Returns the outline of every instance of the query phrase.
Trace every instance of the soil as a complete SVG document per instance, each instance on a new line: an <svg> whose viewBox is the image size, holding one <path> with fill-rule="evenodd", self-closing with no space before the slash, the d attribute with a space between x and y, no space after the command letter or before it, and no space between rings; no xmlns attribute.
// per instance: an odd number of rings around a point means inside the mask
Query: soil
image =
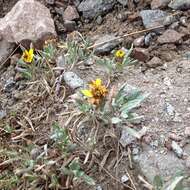
<svg viewBox="0 0 190 190"><path fill-rule="evenodd" d="M162 63L160 67L150 68L144 62L140 62L136 65L127 68L121 76L115 81L115 85L119 86L125 82L140 89L144 92L150 92L148 99L142 105L137 112L144 115L144 120L139 124L132 126L138 130L145 126L152 141L158 140L161 146L157 147L158 151L162 150L165 144L161 142L161 135L168 139L171 133L185 140L184 133L186 127L189 127L190 121L190 61L186 54L190 52L189 39L189 35L181 44L158 45L155 39L153 44L147 48L150 58L156 56L160 58ZM65 97L65 101L53 98L54 93L47 90L52 84L54 77L50 73L41 76L46 77L44 81L40 81L41 77L40 73L35 83L20 82L8 92L0 94L0 110L5 108L9 115L2 121L14 127L14 132L9 135L2 132L0 136L1 140L1 146L5 149L11 149L20 150L20 146L34 144L40 146L49 143L49 135L51 131L51 127L55 121L59 121L60 125L64 125L68 117L60 117L59 115L70 110L72 106L69 96L73 93L67 91ZM124 149L119 143L120 130L109 127L105 129L98 129L99 142L97 142L97 151L99 155L92 156L91 163L87 162L84 166L85 171L93 177L104 190L126 190L130 189L127 185L132 186L130 183L124 186L120 182L121 177L128 172L132 178L137 190L142 190L143 188L137 177L139 172L129 166L129 156L126 155L129 149ZM113 33L119 36L144 29L142 21L138 19L130 22L119 20L120 15L127 14L125 9L118 5L114 10L103 17L103 23L99 26L95 20L89 23L83 24L79 27L79 31L85 36L90 37L94 37L100 35ZM83 79L87 82L97 77L106 78L106 73L102 68L95 64L89 67L83 65L79 65L75 68L75 72ZM3 91L3 87L8 79L15 74L14 68L11 64L0 76L0 91ZM0 14L2 18L18 0L0 2L0 10L4 10ZM124 39L121 46L129 49L132 41L143 34L138 34ZM130 7L132 13L147 7L148 2L135 7ZM82 184L73 189L79 189L88 190L92 188ZM190 22L187 27L181 26L178 30L179 34L190 27ZM174 109L172 114L168 113L167 106L169 103ZM87 150L85 150L83 154L79 155L82 159L86 156ZM107 160L101 169L101 165L107 154ZM106 138L106 143L102 145L102 140ZM56 158L56 154L54 151L52 158ZM111 137L111 134L116 134L116 138ZM34 124L35 132L31 129ZM49 84L44 83L45 80L49 81ZM188 15L188 12L184 12L183 15ZM27 118L32 118L32 123ZM85 130L90 130L87 126ZM90 169L88 165L92 165ZM141 144L136 145L141 147Z"/></svg>

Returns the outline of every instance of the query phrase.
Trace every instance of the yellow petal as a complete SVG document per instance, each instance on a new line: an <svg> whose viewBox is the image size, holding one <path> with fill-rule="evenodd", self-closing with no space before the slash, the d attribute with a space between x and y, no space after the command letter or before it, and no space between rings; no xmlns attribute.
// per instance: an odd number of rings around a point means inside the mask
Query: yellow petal
<svg viewBox="0 0 190 190"><path fill-rule="evenodd" d="M100 81L102 80L98 78L98 80L97 78L95 82L96 86L101 86L102 81Z"/></svg>
<svg viewBox="0 0 190 190"><path fill-rule="evenodd" d="M34 51L34 49L32 47L29 51L29 54L32 55L33 55Z"/></svg>
<svg viewBox="0 0 190 190"><path fill-rule="evenodd" d="M91 91L89 90L83 90L81 91L83 95L90 98L94 96L93 95Z"/></svg>

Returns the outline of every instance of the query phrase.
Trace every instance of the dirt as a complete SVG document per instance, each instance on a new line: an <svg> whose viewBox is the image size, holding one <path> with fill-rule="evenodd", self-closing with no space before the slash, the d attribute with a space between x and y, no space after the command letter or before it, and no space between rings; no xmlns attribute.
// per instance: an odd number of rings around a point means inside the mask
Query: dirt
<svg viewBox="0 0 190 190"><path fill-rule="evenodd" d="M190 61L184 54L190 51L188 34L186 39L180 44L160 45L153 43L148 49L151 58L155 56L159 57L162 61L162 65L156 68L148 68L146 63L140 62L135 66L128 67L124 72L124 74L115 81L115 85L119 86L125 82L129 84L137 87L144 92L149 92L150 94L148 98L137 111L144 116L144 121L133 127L140 129L144 126L148 128L148 134L150 137L151 141L159 140L160 146L156 148L159 152L165 146L160 137L163 136L167 140L170 134L175 134L185 140L184 134L185 128L189 126L190 122L190 87ZM0 121L0 125L6 123L13 127L11 134L4 133L4 129L0 135L1 141L1 147L17 151L22 151L19 146L26 145L31 145L40 146L45 144L52 145L49 140L50 128L56 120L62 125L68 120L68 117L60 117L59 114L71 111L72 107L69 96L73 93L67 90L64 101L54 98L54 92L49 91L53 85L54 77L51 72L43 73L38 72L38 80L33 83L22 81L15 86L7 93L0 93L0 109L6 109L9 114L4 120ZM130 189L127 185L131 185L130 183L125 186L119 183L121 178L127 171L132 178L137 189L142 190L143 188L137 177L138 172L134 168L126 167L129 162L129 156L127 156L128 149L124 149L119 143L120 130L109 127L102 129L98 129L98 135L97 150L98 154L90 158L91 163L84 164L84 170L93 177L104 190L126 190ZM99 35L114 33L119 36L144 29L142 21L138 19L132 22L125 21L121 21L117 18L126 11L122 7L117 7L112 12L103 17L103 23L99 26L95 20L88 24L84 24L78 29L82 34L89 37L93 37ZM103 69L95 64L90 67L86 67L80 64L75 68L75 72L83 79L87 81L100 77L106 80L106 74ZM10 77L16 74L13 66L9 66L5 72L0 77L0 91L3 92L3 86ZM0 10L3 10L0 15L1 18L9 11L16 1L3 1L0 5ZM124 39L121 46L129 48L134 39L142 35L138 34ZM87 190L92 188L82 184L74 188ZM173 106L174 111L170 114L167 108L168 103ZM87 153L86 149L79 157L83 160ZM146 3L138 7L135 11L146 8ZM107 161L101 170L102 160L106 159L105 155L107 155ZM186 28L181 26L178 31L183 32ZM111 134L116 134L116 138L112 138ZM56 152L50 156L56 158ZM106 144L101 144L106 137ZM32 118L32 126L30 121L26 118ZM42 75L45 80L40 81ZM60 94L64 96L64 89ZM31 130L33 125L35 131ZM49 150L53 152L53 147ZM84 137L83 142L87 141ZM49 82L47 86L46 80ZM131 9L136 9L132 6ZM87 122L86 125L91 125ZM11 166L11 169L15 166Z"/></svg>

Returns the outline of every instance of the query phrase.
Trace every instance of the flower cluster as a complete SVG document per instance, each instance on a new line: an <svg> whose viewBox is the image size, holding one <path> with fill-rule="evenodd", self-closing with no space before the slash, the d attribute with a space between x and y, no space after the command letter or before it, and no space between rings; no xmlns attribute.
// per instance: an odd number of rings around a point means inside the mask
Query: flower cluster
<svg viewBox="0 0 190 190"><path fill-rule="evenodd" d="M101 79L97 79L94 81L90 82L89 87L89 89L82 90L83 95L87 97L88 98L90 103L95 105L99 105L105 97L107 93L108 92L106 87L103 84L102 86L102 82Z"/></svg>
<svg viewBox="0 0 190 190"><path fill-rule="evenodd" d="M33 61L34 55L34 50L32 47L31 50L30 48L28 52L28 50L24 50L22 57L22 60L27 63L31 63Z"/></svg>

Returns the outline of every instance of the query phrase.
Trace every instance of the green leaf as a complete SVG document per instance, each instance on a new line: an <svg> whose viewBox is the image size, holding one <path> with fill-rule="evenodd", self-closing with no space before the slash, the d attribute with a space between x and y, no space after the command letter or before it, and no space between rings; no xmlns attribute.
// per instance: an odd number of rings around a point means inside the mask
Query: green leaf
<svg viewBox="0 0 190 190"><path fill-rule="evenodd" d="M178 186L183 179L185 177L181 176L177 176L179 177L175 177L173 181L171 183L165 190L179 190L179 187L180 186ZM182 190L182 188L180 189L181 190ZM176 189L177 187L178 189Z"/></svg>
<svg viewBox="0 0 190 190"><path fill-rule="evenodd" d="M117 124L122 122L122 120L118 117L112 117L112 124Z"/></svg>
<svg viewBox="0 0 190 190"><path fill-rule="evenodd" d="M136 99L131 100L126 103L121 107L120 111L125 112L123 113L128 113L129 112L133 109L140 106L140 103L150 94L142 94L144 95L140 95L136 97Z"/></svg>
<svg viewBox="0 0 190 190"><path fill-rule="evenodd" d="M154 177L153 184L156 189L157 190L161 190L161 189L163 186L163 182L162 178L158 175L157 175Z"/></svg>
<svg viewBox="0 0 190 190"><path fill-rule="evenodd" d="M94 186L96 184L94 180L94 179L89 176L85 174L83 177L84 181L88 184L92 186Z"/></svg>
<svg viewBox="0 0 190 190"><path fill-rule="evenodd" d="M127 127L126 129L128 133L138 139L142 138L141 137L141 135L135 130L131 128Z"/></svg>

